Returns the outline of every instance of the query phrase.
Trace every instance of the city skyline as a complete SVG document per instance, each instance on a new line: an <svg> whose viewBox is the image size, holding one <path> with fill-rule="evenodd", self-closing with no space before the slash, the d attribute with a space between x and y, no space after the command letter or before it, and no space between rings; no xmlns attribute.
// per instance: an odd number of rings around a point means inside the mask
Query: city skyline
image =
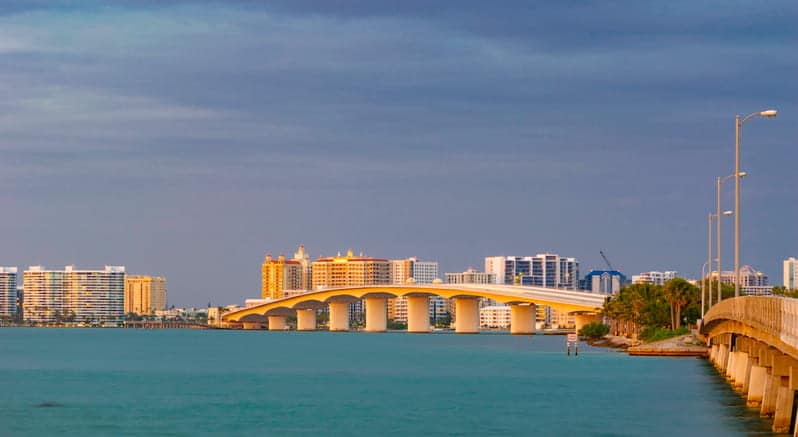
<svg viewBox="0 0 798 437"><path fill-rule="evenodd" d="M521 2L506 8L487 8L478 3L405 2L391 6L367 2L279 2L255 6L248 2L175 2L165 6L149 2L118 1L109 3L5 2L0 7L1 110L0 179L4 209L0 224L6 232L0 265L121 265L170 278L170 301L181 307L232 303L260 295L260 265L266 252L304 243L314 259L349 248L379 257L439 260L441 273L481 267L484 256L554 252L578 258L582 272L605 268L600 249L626 274L666 268L696 278L706 257L706 214L714 209L714 178L733 172L734 115L777 107L779 118L748 123L743 134L742 265L752 264L776 279L784 259L796 255L798 204L794 200L798 177L793 168L798 93L794 2L741 3L730 9L719 3L548 5L547 9ZM724 270L732 270L732 225L723 223ZM724 210L733 208L730 183L723 194ZM200 275L203 270L223 271L225 275Z"/></svg>

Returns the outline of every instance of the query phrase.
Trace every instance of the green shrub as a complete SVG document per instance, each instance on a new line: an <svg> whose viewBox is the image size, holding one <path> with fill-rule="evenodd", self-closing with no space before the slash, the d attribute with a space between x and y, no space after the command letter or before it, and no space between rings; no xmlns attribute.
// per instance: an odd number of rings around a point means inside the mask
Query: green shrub
<svg viewBox="0 0 798 437"><path fill-rule="evenodd" d="M586 337L590 339L598 339L603 337L608 334L610 330L609 326L599 322L594 322L583 326L578 333L581 336Z"/></svg>

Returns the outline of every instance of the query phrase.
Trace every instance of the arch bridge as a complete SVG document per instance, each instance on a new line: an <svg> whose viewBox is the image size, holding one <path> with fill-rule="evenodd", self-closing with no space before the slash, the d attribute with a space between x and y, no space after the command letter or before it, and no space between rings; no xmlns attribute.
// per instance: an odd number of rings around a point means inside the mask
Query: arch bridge
<svg viewBox="0 0 798 437"><path fill-rule="evenodd" d="M298 331L316 330L316 310L329 306L329 331L349 331L349 304L362 300L365 304L366 332L382 332L387 330L387 298L406 297L408 314L407 327L408 332L430 332L431 328L428 313L429 299L432 295L455 300L455 331L459 333L478 333L480 323L478 298L488 298L511 307L511 334L531 334L535 332L536 305L544 305L576 315L577 329L595 318L606 298L602 295L584 292L537 287L484 284L409 284L405 285L375 285L325 289L276 300L225 314L221 317L223 324L230 326L236 323L242 323L245 329L268 319L269 330L286 330L286 316L296 314Z"/></svg>
<svg viewBox="0 0 798 437"><path fill-rule="evenodd" d="M769 296L745 296L724 300L710 308L705 315L701 331L708 339L710 346L709 359L740 393L747 398L747 406L759 409L761 417L773 417L773 431L777 433L791 432L798 435L795 428L797 404L794 399L798 386L798 299Z"/></svg>

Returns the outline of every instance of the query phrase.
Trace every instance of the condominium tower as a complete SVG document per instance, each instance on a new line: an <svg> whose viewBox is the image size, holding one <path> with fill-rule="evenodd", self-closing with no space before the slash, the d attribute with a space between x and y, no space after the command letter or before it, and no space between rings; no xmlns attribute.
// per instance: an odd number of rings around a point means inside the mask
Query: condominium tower
<svg viewBox="0 0 798 437"><path fill-rule="evenodd" d="M41 266L31 266L23 274L25 288L24 319L34 322L54 322L64 320L86 323L117 323L123 321L124 309L125 270L124 266L105 266L104 270L77 270L72 266L68 266L63 270L46 270Z"/></svg>
<svg viewBox="0 0 798 437"><path fill-rule="evenodd" d="M271 254L267 254L262 265L262 290L261 297L264 299L279 299L284 297L284 290L295 290L302 288L302 266L300 262L295 260L287 260L282 253L277 258L273 258Z"/></svg>
<svg viewBox="0 0 798 437"><path fill-rule="evenodd" d="M143 315L153 314L156 311L165 310L167 306L167 296L166 281L164 277L142 276L126 276L125 281L124 310L125 314L132 313Z"/></svg>
<svg viewBox="0 0 798 437"><path fill-rule="evenodd" d="M532 256L521 257L513 256L494 256L485 258L485 272L496 274L496 282L500 284L534 286L564 289L577 289L579 284L579 262L574 258L562 257L556 254L545 253Z"/></svg>
<svg viewBox="0 0 798 437"><path fill-rule="evenodd" d="M17 267L4 267L0 266L0 317L7 318L11 318L15 316L17 311Z"/></svg>
<svg viewBox="0 0 798 437"><path fill-rule="evenodd" d="M783 261L783 267L783 286L789 290L793 290L798 289L798 259L791 257Z"/></svg>
<svg viewBox="0 0 798 437"><path fill-rule="evenodd" d="M356 286L391 284L391 268L389 260L362 256L354 256L350 249L346 256L324 257L312 262L312 285L316 289Z"/></svg>

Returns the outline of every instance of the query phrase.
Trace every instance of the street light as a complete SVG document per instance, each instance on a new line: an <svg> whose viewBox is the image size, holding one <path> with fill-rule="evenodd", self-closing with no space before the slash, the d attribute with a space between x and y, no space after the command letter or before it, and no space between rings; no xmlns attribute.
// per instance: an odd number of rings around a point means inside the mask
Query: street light
<svg viewBox="0 0 798 437"><path fill-rule="evenodd" d="M711 288L707 282L706 268L709 262L705 261L702 266L701 273L701 318L703 323L705 312L705 295L708 288ZM711 291L710 289L709 297L710 307L711 305ZM710 236L711 234L711 225L710 227ZM711 242L710 244L710 250L711 248Z"/></svg>
<svg viewBox="0 0 798 437"><path fill-rule="evenodd" d="M739 297L740 283L739 265L740 259L740 218L741 214L740 201L740 146L741 128L750 119L756 117L763 117L772 118L777 116L778 111L774 109L770 109L746 115L741 121L740 115L736 115L735 120L735 206L735 274L735 297Z"/></svg>
<svg viewBox="0 0 798 437"><path fill-rule="evenodd" d="M718 282L717 286L718 298L719 303L721 299L721 278L722 274L721 251L721 222L720 218L717 222L717 260ZM721 192L722 184L731 178L736 176L733 173L722 178L718 176L717 180L716 191L717 195L716 202L716 206L717 210L716 217L720 217L721 213ZM745 172L738 172L739 177L744 177L748 174ZM730 211L727 211L722 214L728 216L734 213Z"/></svg>

